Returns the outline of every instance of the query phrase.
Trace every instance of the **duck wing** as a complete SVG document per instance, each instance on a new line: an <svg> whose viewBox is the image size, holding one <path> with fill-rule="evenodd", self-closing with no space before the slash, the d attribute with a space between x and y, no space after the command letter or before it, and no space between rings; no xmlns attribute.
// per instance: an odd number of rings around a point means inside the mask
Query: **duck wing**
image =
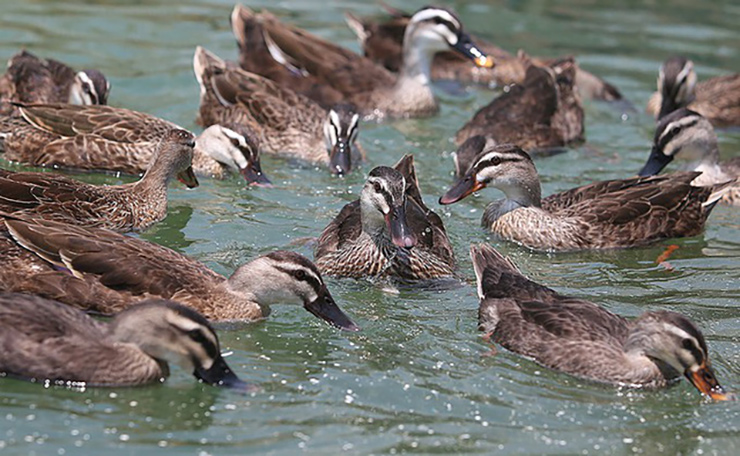
<svg viewBox="0 0 740 456"><path fill-rule="evenodd" d="M3 214L8 231L16 242L50 264L56 269L66 271L88 283L93 282L111 294L127 297L158 297L169 298L176 294L190 296L195 298L208 296L210 289L226 279L198 262L159 245L99 228L80 227L52 221L24 218ZM114 309L103 297L99 297L100 301L94 309L108 314Z"/></svg>
<svg viewBox="0 0 740 456"><path fill-rule="evenodd" d="M360 201L357 200L345 205L339 213L329 224L324 230L319 238L317 245L314 252L314 257L317 259L341 249L344 244L353 242L362 234L362 227Z"/></svg>

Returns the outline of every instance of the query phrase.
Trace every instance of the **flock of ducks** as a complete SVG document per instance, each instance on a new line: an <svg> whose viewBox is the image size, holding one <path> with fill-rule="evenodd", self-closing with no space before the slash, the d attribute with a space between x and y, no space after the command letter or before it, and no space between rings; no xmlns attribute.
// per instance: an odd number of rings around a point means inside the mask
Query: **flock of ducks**
<svg viewBox="0 0 740 456"><path fill-rule="evenodd" d="M390 20L378 23L347 15L348 23L361 41L363 57L279 20L276 16L237 5L230 16L239 51L238 62L227 61L198 46L192 64L200 89L199 136L152 115L106 105L111 85L98 70L75 71L62 63L23 51L12 58L0 83L0 149L8 160L32 166L144 174L135 184L95 186L53 173L0 171L0 346L0 374L31 380L94 385L135 385L159 381L168 375L168 363L181 364L205 383L247 389L223 359L211 321L254 321L268 316L270 304L293 303L339 328L353 332L360 329L336 304L321 276L388 279L410 282L456 278L456 259L442 219L423 202L412 156L403 156L395 165L372 168L357 200L345 205L320 235L312 261L291 251L274 251L242 265L228 278L175 251L123 233L145 230L166 217L168 183L175 177L191 188L202 178L224 178L236 172L252 185L270 185L260 163L260 153L283 155L323 167L340 176L351 172L367 155L358 140L360 121L429 116L440 110L430 84L435 79L508 86L509 90L476 113L456 134L455 182L438 202L450 205L490 185L505 195L487 206L481 223L499 238L542 252L637 247L665 239L699 234L716 203L740 204L740 158L721 163L713 126L740 125L740 74L698 82L691 60L671 57L662 67L649 109L658 119L653 148L639 177L597 182L543 198L533 156L550 154L584 141L582 98L620 100L619 90L582 68L570 57L544 59L510 53L468 35L457 15L441 7L425 7L413 14L389 8ZM718 401L733 398L715 380L702 332L683 315L666 311L648 312L631 321L588 301L569 297L527 279L512 262L487 244L470 247L480 300L479 325L496 343L554 369L605 383L635 386L663 386L684 375L702 393ZM687 163L681 172L657 175L675 158ZM112 316L108 322L91 318L86 312Z"/></svg>

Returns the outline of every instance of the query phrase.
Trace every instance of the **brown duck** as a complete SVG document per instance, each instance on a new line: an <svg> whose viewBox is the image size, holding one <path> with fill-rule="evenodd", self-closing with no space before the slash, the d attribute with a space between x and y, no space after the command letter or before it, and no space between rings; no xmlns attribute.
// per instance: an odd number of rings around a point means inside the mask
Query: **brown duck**
<svg viewBox="0 0 740 456"><path fill-rule="evenodd" d="M345 205L338 215L323 231L314 253L317 266L326 275L357 278L370 277L390 277L403 280L420 280L452 277L455 266L454 255L442 221L439 216L427 208L422 201L413 164L413 156L407 155L393 168L382 166L371 170L359 200Z"/></svg>
<svg viewBox="0 0 740 456"><path fill-rule="evenodd" d="M440 204L452 204L489 185L496 187L505 193L505 198L492 203L487 207L483 216L483 225L500 237L539 251L562 251L621 248L646 245L662 239L697 235L702 232L706 219L715 205L729 189L732 182L710 187L697 187L690 184L700 173L688 172L667 175L598 182L542 198L539 179L535 166L528 154L515 145L505 144L482 150L462 177L440 200Z"/></svg>
<svg viewBox="0 0 740 456"><path fill-rule="evenodd" d="M435 80L455 80L465 83L473 83L491 86L504 86L523 83L527 70L531 63L529 57L522 57L521 51L516 56L478 37L472 37L473 41L480 46L481 51L494 59L496 65L489 68L483 68L476 66L459 54L446 50L435 53L431 69L431 77ZM382 65L392 72L399 72L403 62L402 43L406 28L410 20L411 16L405 12L391 8L386 8L391 15L385 22L378 22L368 19L361 19L351 14L346 15L348 25L356 34L366 57ZM588 99L597 99L610 101L621 100L622 96L616 87L576 65L575 74L575 84L581 97ZM534 62L539 66L550 66L563 58L550 59L534 58Z"/></svg>
<svg viewBox="0 0 740 456"><path fill-rule="evenodd" d="M313 263L295 252L277 251L260 257L239 267L228 279L196 261L160 245L100 228L75 226L53 221L2 214L4 223L0 230L0 291L29 293L60 301L85 310L111 315L147 298L170 299L189 306L211 320L226 321L253 321L264 318L269 314L269 305L279 303L300 304L311 313L341 328L354 331L359 329L337 306Z"/></svg>
<svg viewBox="0 0 740 456"><path fill-rule="evenodd" d="M5 115L17 112L15 108L10 102L35 103L66 103L83 105L106 104L110 89L110 84L100 71L92 69L76 71L67 65L54 59L41 59L27 51L23 50L12 57L8 62L8 68L6 72L0 79L0 111Z"/></svg>
<svg viewBox="0 0 740 456"><path fill-rule="evenodd" d="M664 62L660 69L657 83L658 91L651 96L647 106L647 112L656 116L658 120L682 107L687 107L705 117L716 127L740 126L740 73L731 74L712 78L697 83L697 76L694 69L694 62L684 57L676 56L670 58Z"/></svg>
<svg viewBox="0 0 740 456"><path fill-rule="evenodd" d="M259 133L264 152L291 157L326 166L335 174L345 174L351 171L352 163L360 162L364 153L357 142L359 116L348 105L339 105L327 111L310 99L263 77L240 69L198 46L194 58L194 72L201 88L199 122L205 126L221 123L246 125Z"/></svg>
<svg viewBox="0 0 740 456"><path fill-rule="evenodd" d="M549 153L560 150L564 147L580 143L584 141L584 114L580 99L574 88L575 68L572 58L554 63L551 67L530 65L523 83L514 85L506 92L481 109L457 132L456 141L460 145L473 136L482 135L488 137L492 144L514 143L532 153Z"/></svg>
<svg viewBox="0 0 740 456"><path fill-rule="evenodd" d="M112 171L135 175L145 172L163 135L174 128L181 129L176 124L151 115L126 109L106 106L80 106L65 104L49 104L27 105L19 104L21 117L0 119L0 147L6 159L35 166L50 166L75 169ZM227 176L230 169L238 172L250 183L270 183L260 170L258 137L245 125L213 125L196 138L192 164L195 173L202 176L220 178Z"/></svg>
<svg viewBox="0 0 740 456"><path fill-rule="evenodd" d="M708 348L701 332L688 318L675 312L663 311L646 312L636 319L628 320L586 300L564 296L523 276L513 263L490 246L482 244L470 248L480 298L479 329L486 332L493 341L514 352L533 359L544 366L582 378L616 385L634 387L665 387L684 375L700 392L716 400L731 400L733 396L726 393L717 380L709 362Z"/></svg>
<svg viewBox="0 0 740 456"><path fill-rule="evenodd" d="M87 226L98 226L121 232L144 230L165 218L167 211L167 184L176 174L190 189L199 185L191 169L192 151L195 144L193 134L184 130L174 129L163 136L148 170L138 182L114 186L96 186L51 173L15 172L0 169L0 212L16 212L36 216L46 219Z"/></svg>
<svg viewBox="0 0 740 456"><path fill-rule="evenodd" d="M721 202L732 205L740 205L740 183L736 180L740 178L740 156L721 161L717 137L710 122L700 114L685 108L679 108L661 119L656 128L654 144L648 159L639 174L641 176L648 176L657 174L675 159L684 163L681 169L702 172L691 184L699 186L711 186L734 180L737 182L724 194Z"/></svg>
<svg viewBox="0 0 740 456"><path fill-rule="evenodd" d="M57 384L65 386L133 386L160 382L169 376L169 363L179 364L200 380L209 384L247 390L249 386L239 379L221 356L219 341L215 331L204 317L190 308L170 301L158 300L143 301L118 314L109 322L99 321L79 310L58 302L24 294L0 293L0 366L0 376L8 376L45 384Z"/></svg>
<svg viewBox="0 0 740 456"><path fill-rule="evenodd" d="M490 67L494 62L478 50L463 31L461 22L454 14L444 8L424 7L411 17L404 41L404 64L397 76L368 59L328 42L300 29L282 24L273 16L267 14L255 15L245 8L238 5L239 11L232 14L232 18L248 18L239 24L244 28L256 23L260 24L264 41L273 58L285 67L285 71L295 75L310 75L316 83L328 86L341 96L334 95L324 98L322 91L311 90L308 94L325 107L330 107L340 101L351 103L365 116L375 118L421 117L436 114L439 108L430 86L430 68L432 55L439 50L452 49L481 66ZM268 70L264 74L258 65L263 59L244 67L250 71L269 76ZM255 37L255 32L242 30L238 37ZM250 53L242 53L242 62L251 57ZM248 49L246 42L240 49ZM269 71L275 68L272 64Z"/></svg>

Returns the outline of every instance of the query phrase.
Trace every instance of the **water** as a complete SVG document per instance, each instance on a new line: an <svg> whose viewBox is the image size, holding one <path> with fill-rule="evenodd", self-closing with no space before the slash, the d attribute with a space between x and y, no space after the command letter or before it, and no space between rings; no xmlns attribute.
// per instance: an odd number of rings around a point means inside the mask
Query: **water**
<svg viewBox="0 0 740 456"><path fill-rule="evenodd" d="M473 285L443 291L405 288L395 293L364 281L328 280L334 297L364 330L352 335L332 329L297 307L275 306L269 320L219 334L229 362L244 379L261 385L264 391L248 397L199 384L187 373L176 368L166 384L141 388L68 390L0 379L0 448L3 454L140 454L157 450L169 454L401 453L600 454L737 454L740 443L738 403L708 403L686 381L662 391L623 390L574 379L502 350L492 357L476 329L477 301ZM573 0L565 2L453 2L468 28L512 51L522 47L534 55L577 54L583 66L617 85L638 110L624 114L620 107L594 102L585 103L588 144L569 153L537 162L547 194L596 180L631 176L645 163L654 124L641 110L654 87L658 65L669 54L683 52L694 58L700 79L740 69L740 6L732 2L632 2L614 7ZM262 166L277 186L270 189L245 189L239 177L223 182L204 180L193 192L174 184L169 218L142 236L197 258L224 274L256 255L283 247L311 254L306 238L316 237L343 205L355 198L369 169L379 164L392 164L405 153L414 153L426 202L443 216L459 259L461 273L470 281L474 275L466 252L470 243L488 240L478 224L483 207L498 194L493 189L451 207L440 207L435 200L452 181L451 136L494 93L476 89L451 92L444 86L437 90L444 101L440 117L364 126L360 134L370 161L344 180L293 162L265 156ZM2 2L0 57L7 58L24 45L36 53L104 71L114 84L110 104L151 112L194 129L199 91L190 66L196 44L232 60L237 54L228 21L230 2L169 2ZM703 235L631 251L556 255L532 254L508 244L498 245L532 278L565 293L592 299L620 314L635 315L649 309L670 309L686 313L703 328L719 379L730 390L740 391L738 280L740 276L740 211L718 206ZM262 2L285 19L356 50L358 45L342 20L343 10L372 15L379 7L361 2ZM720 133L722 155L731 156L740 149L739 132ZM653 263L667 244L680 246L669 260L673 270ZM87 181L117 183L117 178L87 175ZM426 2L413 0L406 8L422 7Z"/></svg>

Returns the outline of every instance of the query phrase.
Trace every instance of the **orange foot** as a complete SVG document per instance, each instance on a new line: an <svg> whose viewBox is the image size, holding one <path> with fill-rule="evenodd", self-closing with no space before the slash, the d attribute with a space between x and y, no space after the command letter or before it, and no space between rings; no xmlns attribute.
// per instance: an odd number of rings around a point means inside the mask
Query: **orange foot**
<svg viewBox="0 0 740 456"><path fill-rule="evenodd" d="M495 346L496 345L491 345L491 349L489 351L482 353L481 357L492 357L496 355L497 354L497 350ZM491 342L491 338L493 335L493 331L482 336L482 339L486 342Z"/></svg>
<svg viewBox="0 0 740 456"><path fill-rule="evenodd" d="M672 265L666 261L676 249L677 250L680 247L677 245L669 245L662 254L658 256L654 263L661 265L669 271L674 269Z"/></svg>

